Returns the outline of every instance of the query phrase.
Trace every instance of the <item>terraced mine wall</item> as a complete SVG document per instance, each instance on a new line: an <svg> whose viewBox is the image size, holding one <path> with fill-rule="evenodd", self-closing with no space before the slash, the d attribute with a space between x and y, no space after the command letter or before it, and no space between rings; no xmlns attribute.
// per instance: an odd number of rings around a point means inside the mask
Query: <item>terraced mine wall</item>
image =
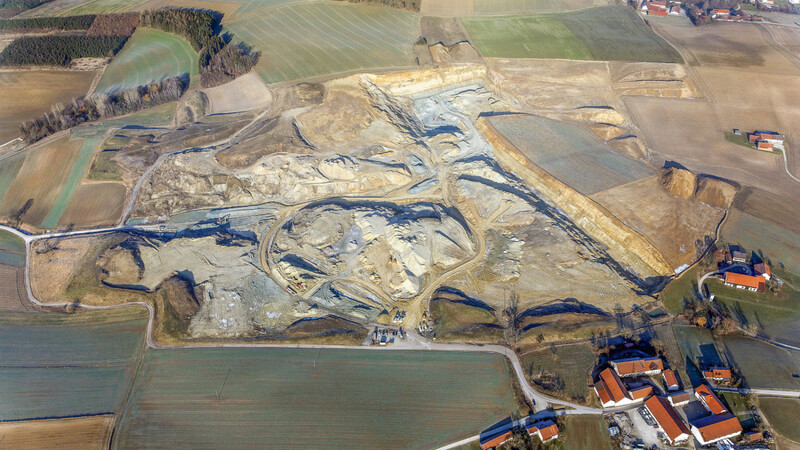
<svg viewBox="0 0 800 450"><path fill-rule="evenodd" d="M530 161L495 129L484 116L476 121L476 128L493 147L497 160L508 169L522 178L551 201L585 232L590 236L608 247L608 252L612 257L633 270L643 280L653 277L673 275L673 271L656 248L643 237L628 227L597 203L561 182Z"/></svg>

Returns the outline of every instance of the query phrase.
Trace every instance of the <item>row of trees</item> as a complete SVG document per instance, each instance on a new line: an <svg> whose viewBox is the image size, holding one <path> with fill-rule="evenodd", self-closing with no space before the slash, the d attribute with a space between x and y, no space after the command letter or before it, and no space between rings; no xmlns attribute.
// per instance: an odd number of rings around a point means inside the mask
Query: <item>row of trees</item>
<svg viewBox="0 0 800 450"><path fill-rule="evenodd" d="M188 84L184 75L165 79L154 83L120 91L96 94L85 98L77 98L64 107L55 106L51 112L21 124L20 129L23 139L29 144L62 130L68 129L86 122L126 114L178 99L184 92Z"/></svg>
<svg viewBox="0 0 800 450"><path fill-rule="evenodd" d="M0 0L0 9L23 10L32 9L41 5L49 2L54 0Z"/></svg>
<svg viewBox="0 0 800 450"><path fill-rule="evenodd" d="M70 30L88 30L95 19L96 15L81 15L79 16L51 17L0 19L0 30L28 31L33 30L59 30L63 31Z"/></svg>
<svg viewBox="0 0 800 450"><path fill-rule="evenodd" d="M49 65L68 66L73 59L87 57L107 57L112 56L118 52L127 40L127 36L46 35L48 36L26 36L15 40L0 53L0 65Z"/></svg>
<svg viewBox="0 0 800 450"><path fill-rule="evenodd" d="M229 33L219 35L221 15L212 11L192 9L172 8L166 8L157 10L141 12L140 25L157 29L182 36L187 39L199 55L199 65L202 87L209 87L221 84L231 80L240 75L248 72L255 66L260 56L260 52L253 52L252 48L242 43L232 44L233 36Z"/></svg>
<svg viewBox="0 0 800 450"><path fill-rule="evenodd" d="M420 0L347 0L348 2L353 3L361 3L377 5L394 8L418 12L420 11L419 6Z"/></svg>

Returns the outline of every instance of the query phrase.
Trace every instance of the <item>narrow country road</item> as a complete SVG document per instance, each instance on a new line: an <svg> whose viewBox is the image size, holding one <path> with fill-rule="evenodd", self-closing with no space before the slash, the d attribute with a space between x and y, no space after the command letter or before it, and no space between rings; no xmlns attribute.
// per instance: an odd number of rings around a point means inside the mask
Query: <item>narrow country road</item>
<svg viewBox="0 0 800 450"><path fill-rule="evenodd" d="M781 397L800 398L800 390L767 389L763 388L730 388L715 386L712 389L722 392L730 392L744 394L754 393L759 395Z"/></svg>

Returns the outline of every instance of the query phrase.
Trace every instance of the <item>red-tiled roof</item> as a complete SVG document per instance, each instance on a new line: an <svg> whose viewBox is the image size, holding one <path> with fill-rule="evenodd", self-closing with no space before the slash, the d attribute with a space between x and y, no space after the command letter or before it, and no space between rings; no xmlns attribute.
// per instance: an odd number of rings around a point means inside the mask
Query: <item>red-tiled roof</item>
<svg viewBox="0 0 800 450"><path fill-rule="evenodd" d="M709 370L703 372L704 377L708 379L721 379L728 380L732 378L732 373L730 369L724 368L712 368Z"/></svg>
<svg viewBox="0 0 800 450"><path fill-rule="evenodd" d="M736 417L729 413L719 415L712 415L701 419L691 424L697 428L704 441L709 442L727 436L742 432L742 427Z"/></svg>
<svg viewBox="0 0 800 450"><path fill-rule="evenodd" d="M645 387L638 388L630 391L631 397L635 400L641 399L646 397L652 393L652 387L648 386L643 386Z"/></svg>
<svg viewBox="0 0 800 450"><path fill-rule="evenodd" d="M696 396L703 401L707 408L715 415L728 413L728 411L718 398L710 389L707 385L704 384L699 386L695 390Z"/></svg>
<svg viewBox="0 0 800 450"><path fill-rule="evenodd" d="M668 388L669 387L678 386L678 381L676 376L672 370L668 368L664 370L662 374L666 382Z"/></svg>
<svg viewBox="0 0 800 450"><path fill-rule="evenodd" d="M761 274L765 274L769 276L771 276L771 271L769 267L766 263L762 262L763 263L756 264L754 265L754 269L756 273Z"/></svg>
<svg viewBox="0 0 800 450"><path fill-rule="evenodd" d="M648 10L648 15L661 16L668 16L668 14L666 10L656 9L652 9Z"/></svg>
<svg viewBox="0 0 800 450"><path fill-rule="evenodd" d="M764 279L762 277L758 277L730 272L725 272L725 283L730 283L736 285L748 287L755 288L762 291L765 287Z"/></svg>
<svg viewBox="0 0 800 450"><path fill-rule="evenodd" d="M760 139L760 134L758 133L751 133L748 135L748 139L750 142L754 142Z"/></svg>
<svg viewBox="0 0 800 450"><path fill-rule="evenodd" d="M613 361L617 372L620 376L633 375L654 370L664 370L663 361L658 357L650 357L646 358L635 358Z"/></svg>
<svg viewBox="0 0 800 450"><path fill-rule="evenodd" d="M609 393L611 398L614 402L618 402L628 397L628 392L617 374L609 368L607 368L600 373L600 377Z"/></svg>
<svg viewBox="0 0 800 450"><path fill-rule="evenodd" d="M773 150L774 148L773 144L763 141L758 141L758 149Z"/></svg>
<svg viewBox="0 0 800 450"><path fill-rule="evenodd" d="M719 14L730 14L730 10L728 9L713 9L713 12Z"/></svg>
<svg viewBox="0 0 800 450"><path fill-rule="evenodd" d="M605 405L607 403L611 401L611 395L608 389L603 381L599 380L595 385L596 392L600 398L601 404Z"/></svg>
<svg viewBox="0 0 800 450"><path fill-rule="evenodd" d="M533 434L538 431L540 435L542 442L545 442L549 440L558 435L559 431L558 427L553 421L549 420L545 420L527 426L527 430L529 434Z"/></svg>
<svg viewBox="0 0 800 450"><path fill-rule="evenodd" d="M689 431L683 421L672 406L663 398L658 396L654 396L644 402L646 407L667 435L671 443L675 444L675 440L683 434L688 435Z"/></svg>
<svg viewBox="0 0 800 450"><path fill-rule="evenodd" d="M654 1L650 1L649 3L655 6L666 7L667 3L666 0L652 0Z"/></svg>
<svg viewBox="0 0 800 450"><path fill-rule="evenodd" d="M495 447L503 443L510 438L512 434L512 430L510 430L500 434L496 436L481 442L481 446L484 450Z"/></svg>

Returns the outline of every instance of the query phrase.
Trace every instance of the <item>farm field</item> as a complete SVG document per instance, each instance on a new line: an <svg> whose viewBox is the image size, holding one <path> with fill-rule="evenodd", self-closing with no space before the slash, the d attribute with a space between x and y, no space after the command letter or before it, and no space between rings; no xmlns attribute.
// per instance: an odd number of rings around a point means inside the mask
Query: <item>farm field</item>
<svg viewBox="0 0 800 450"><path fill-rule="evenodd" d="M473 0L473 14L477 16L483 16L527 14L558 12L565 12L588 8L595 6L604 6L612 3L604 0L566 0L562 1L556 0Z"/></svg>
<svg viewBox="0 0 800 450"><path fill-rule="evenodd" d="M787 389L800 390L800 378L795 378L800 372L800 352L787 350L749 338L733 335L720 338L722 345L735 367L738 367L750 387L765 388Z"/></svg>
<svg viewBox="0 0 800 450"><path fill-rule="evenodd" d="M221 114L264 109L272 103L272 94L261 79L256 73L252 72L231 81L223 85L210 88L203 90L209 101L209 114Z"/></svg>
<svg viewBox="0 0 800 450"><path fill-rule="evenodd" d="M563 59L668 62L681 62L681 57L673 48L645 25L629 7L602 7L573 13L533 16L488 18L466 18L463 22L474 42L484 57L521 58L559 58Z"/></svg>
<svg viewBox="0 0 800 450"><path fill-rule="evenodd" d="M251 45L263 54L255 70L267 84L317 78L328 75L375 69L409 67L414 64L411 47L419 35L419 17L415 14L387 8L334 2L314 2L267 9L247 11L245 6L225 25L237 38Z"/></svg>
<svg viewBox="0 0 800 450"><path fill-rule="evenodd" d="M588 344L576 344L556 347L554 350L544 349L523 355L521 363L529 375L541 372L553 374L563 382L563 393L572 398L580 399L587 398L590 394L588 386L592 382L591 373L596 363L596 357Z"/></svg>
<svg viewBox="0 0 800 450"><path fill-rule="evenodd" d="M17 174L25 159L25 154L20 154L0 160L0 203L2 203L4 197L9 187L13 182Z"/></svg>
<svg viewBox="0 0 800 450"><path fill-rule="evenodd" d="M791 231L781 226L774 224L772 219L763 219L737 209L732 212L721 231L723 238L728 242L738 244L749 251L755 251L764 256L772 266L782 268L796 275L800 275L800 233ZM780 217L775 212L772 217Z"/></svg>
<svg viewBox="0 0 800 450"><path fill-rule="evenodd" d="M24 241L13 234L4 230L0 230L0 264L4 264L19 267L23 267L25 260L25 245Z"/></svg>
<svg viewBox="0 0 800 450"><path fill-rule="evenodd" d="M74 316L56 314L6 313L0 319L0 358L4 361L0 373L0 389L4 394L0 409L0 420L51 417L112 412L120 407L128 384L131 380L134 363L143 347L146 319L140 310L120 310L112 313L102 312L84 312Z"/></svg>
<svg viewBox="0 0 800 450"><path fill-rule="evenodd" d="M73 225L77 227L95 227L112 225L118 221L123 211L126 189L122 183L112 182L100 182L98 183L83 183L76 191L69 206L60 218L59 225Z"/></svg>
<svg viewBox="0 0 800 450"><path fill-rule="evenodd" d="M274 446L344 448L406 448L433 447L471 435L513 412L514 402L506 363L500 355L475 353L272 349L239 348L235 349L189 349L147 352L130 404L122 417L112 447L226 446L235 441L240 446L257 446L267 442Z"/></svg>
<svg viewBox="0 0 800 450"><path fill-rule="evenodd" d="M29 309L28 303L24 287L24 269L20 267L4 264L0 264L0 311L25 311Z"/></svg>
<svg viewBox="0 0 800 450"><path fill-rule="evenodd" d="M93 158L95 152L102 138L101 136L94 136L84 140L81 145L79 154L71 168L68 177L51 209L40 225L41 228L53 228L57 226L64 213L69 206ZM101 210L96 213L102 213Z"/></svg>
<svg viewBox="0 0 800 450"><path fill-rule="evenodd" d="M83 450L99 450L108 447L110 440L114 419L112 415L95 416L48 420L40 420L0 423L0 434L3 438L3 445L9 448L53 448Z"/></svg>
<svg viewBox="0 0 800 450"><path fill-rule="evenodd" d="M780 195L795 199L800 193L800 184L785 173L781 156L748 149L725 140L724 133L732 130L775 129L786 134L790 165L796 173L800 138L796 125L800 119L800 86L795 82L800 73L800 61L779 51L764 27L748 24L722 24L702 30L697 28L658 22L653 28L682 52L708 102L667 100L628 97L623 99L634 122L638 127L656 165L668 161L676 161L694 171L730 179ZM667 109L671 114L662 114Z"/></svg>
<svg viewBox="0 0 800 450"><path fill-rule="evenodd" d="M151 29L139 28L127 42L123 48L106 69L96 89L97 92L104 92L113 89L124 89L146 84L161 79L186 73L193 77L198 74L198 55L186 39L164 32Z"/></svg>
<svg viewBox="0 0 800 450"><path fill-rule="evenodd" d="M24 162L20 168L14 181L10 186L0 206L0 215L8 217L21 210L28 200L32 198L33 202L21 220L35 226L39 226L56 203L63 188L69 181L71 168L80 155L82 142L78 139L73 139L67 134L33 150L29 150Z"/></svg>
<svg viewBox="0 0 800 450"><path fill-rule="evenodd" d="M50 111L53 104L60 103L64 104L86 93L95 75L94 71L57 71L37 70L35 71L16 71L0 72L0 105L4 106L0 110L0 145L19 136L19 124ZM2 172L0 172L0 180L2 179ZM52 89L56 85L59 89ZM0 181L0 189L3 183Z"/></svg>
<svg viewBox="0 0 800 450"><path fill-rule="evenodd" d="M528 115L497 116L489 120L496 130L520 150L527 158L559 180L587 196L654 175L653 169L639 161L624 156L607 145L584 128L568 123Z"/></svg>
<svg viewBox="0 0 800 450"><path fill-rule="evenodd" d="M674 326L674 331L684 357L695 364L701 370L706 367L718 365L738 368L746 380L749 387L757 388L800 389L800 380L792 376L800 372L800 353L788 351L754 339L736 335L724 336L716 340L709 330L686 326ZM692 367L688 367L688 374L694 386L702 381L702 376ZM767 360L770 364L763 364Z"/></svg>
<svg viewBox="0 0 800 450"><path fill-rule="evenodd" d="M800 400L788 398L778 398L759 396L759 406L769 422L775 429L779 433L787 438L800 443L800 427L797 427L797 417L800 417Z"/></svg>
<svg viewBox="0 0 800 450"><path fill-rule="evenodd" d="M573 415L567 416L564 431L559 433L561 438L563 434L564 446L564 450L597 450L604 449L611 450L612 447L605 423L602 416L586 416Z"/></svg>

